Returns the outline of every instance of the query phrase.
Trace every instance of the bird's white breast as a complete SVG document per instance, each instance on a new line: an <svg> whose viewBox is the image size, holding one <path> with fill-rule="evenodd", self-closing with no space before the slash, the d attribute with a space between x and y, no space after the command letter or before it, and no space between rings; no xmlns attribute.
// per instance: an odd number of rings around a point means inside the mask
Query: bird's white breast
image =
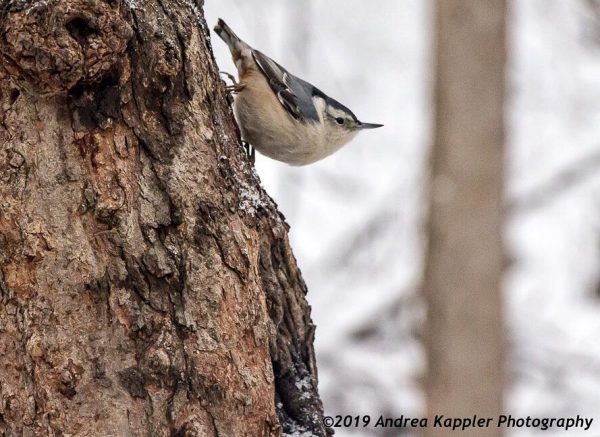
<svg viewBox="0 0 600 437"><path fill-rule="evenodd" d="M242 79L245 88L235 97L234 112L241 131L243 140L248 142L261 153L269 157L293 165L306 165L322 159L338 150L351 138L336 135L336 130L328 127L322 119L317 122L301 122L295 119L283 108L262 74L255 69L249 69ZM320 115L323 113L325 102L320 98L315 98L315 104Z"/></svg>

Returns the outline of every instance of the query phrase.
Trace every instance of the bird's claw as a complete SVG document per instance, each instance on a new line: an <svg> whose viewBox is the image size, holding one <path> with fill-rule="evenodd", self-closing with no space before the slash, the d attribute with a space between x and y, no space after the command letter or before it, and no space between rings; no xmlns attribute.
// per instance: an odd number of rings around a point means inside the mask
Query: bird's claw
<svg viewBox="0 0 600 437"><path fill-rule="evenodd" d="M231 74L227 72L223 71L219 71L220 74L225 76L230 79L231 82L235 85L239 84L238 83L234 76Z"/></svg>
<svg viewBox="0 0 600 437"><path fill-rule="evenodd" d="M246 153L246 154L250 161L253 166L255 163L255 156L256 156L255 152L255 148L253 147L248 143L242 140L242 144Z"/></svg>
<svg viewBox="0 0 600 437"><path fill-rule="evenodd" d="M239 83L233 75L227 72L221 71L220 70L220 74L225 76L231 81L233 85L226 86L226 91L229 93L237 93L244 89L245 88L245 84Z"/></svg>
<svg viewBox="0 0 600 437"><path fill-rule="evenodd" d="M228 86L226 87L226 91L229 93L237 93L241 91L245 88L245 85L241 84L234 84L236 85Z"/></svg>

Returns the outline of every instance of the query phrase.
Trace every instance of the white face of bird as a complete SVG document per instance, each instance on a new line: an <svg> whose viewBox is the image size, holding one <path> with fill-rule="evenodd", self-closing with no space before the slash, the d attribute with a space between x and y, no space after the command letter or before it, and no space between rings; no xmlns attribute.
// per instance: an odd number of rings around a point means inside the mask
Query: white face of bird
<svg viewBox="0 0 600 437"><path fill-rule="evenodd" d="M323 123L325 130L326 141L335 147L339 147L353 139L360 130L358 121L350 114L338 108L327 105L323 114Z"/></svg>
<svg viewBox="0 0 600 437"><path fill-rule="evenodd" d="M364 123L360 122L352 113L347 111L342 108L328 104L325 100L318 96L314 96L313 100L320 115L325 132L326 141L332 146L340 146L348 142L355 137L357 133L364 129L372 129L383 126L378 124Z"/></svg>
<svg viewBox="0 0 600 437"><path fill-rule="evenodd" d="M350 114L345 111L331 106L327 106L325 111L324 118L324 122L336 126L341 130L352 131L360 129L360 125L358 121Z"/></svg>
<svg viewBox="0 0 600 437"><path fill-rule="evenodd" d="M360 122L353 114L339 108L327 104L324 114L324 123L328 124L330 130L337 131L340 136L348 135L350 139L355 136L357 132L366 129L371 129L384 126L379 124L365 123Z"/></svg>

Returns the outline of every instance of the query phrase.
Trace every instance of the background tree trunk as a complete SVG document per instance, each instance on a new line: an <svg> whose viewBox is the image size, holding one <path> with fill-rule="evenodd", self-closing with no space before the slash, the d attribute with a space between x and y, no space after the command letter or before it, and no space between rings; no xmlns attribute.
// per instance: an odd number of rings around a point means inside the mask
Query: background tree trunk
<svg viewBox="0 0 600 437"><path fill-rule="evenodd" d="M4 0L0 2L0 304L0 432L8 435L171 436L258 436L305 430L324 436L313 348L314 329L305 297L306 288L288 244L287 227L241 151L237 132L212 55L201 1L165 0Z"/></svg>
<svg viewBox="0 0 600 437"><path fill-rule="evenodd" d="M505 47L505 0L436 0L435 138L432 159L432 177L428 256L424 287L428 304L427 343L429 366L427 393L429 415L444 414L448 416L496 416L502 409L503 374L502 357L503 343L501 285L503 254L501 241L503 174L503 115ZM477 429L469 435L493 436L502 434L498 428ZM447 430L431 427L424 433L428 436L446 436Z"/></svg>

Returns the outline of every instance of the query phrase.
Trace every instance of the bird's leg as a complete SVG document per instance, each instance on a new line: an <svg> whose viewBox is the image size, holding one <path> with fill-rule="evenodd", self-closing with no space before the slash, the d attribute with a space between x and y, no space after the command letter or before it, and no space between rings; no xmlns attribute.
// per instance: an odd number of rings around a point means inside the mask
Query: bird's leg
<svg viewBox="0 0 600 437"><path fill-rule="evenodd" d="M245 84L238 83L235 77L231 74L227 72L221 71L219 73L227 77L227 78L234 84L230 86L226 86L225 90L229 93L228 97L231 97L231 94L239 92L245 88ZM242 145L246 154L250 161L253 166L255 162L255 149L247 142L242 140Z"/></svg>
<svg viewBox="0 0 600 437"><path fill-rule="evenodd" d="M252 165L256 164L255 163L255 148L251 146L248 142L242 141L242 144L246 154L248 157Z"/></svg>
<svg viewBox="0 0 600 437"><path fill-rule="evenodd" d="M226 87L226 91L230 93L238 93L244 89L245 88L245 84L235 84L237 85L228 86Z"/></svg>
<svg viewBox="0 0 600 437"><path fill-rule="evenodd" d="M227 72L223 71L219 71L220 74L225 76L235 85L237 85L237 81L233 75Z"/></svg>
<svg viewBox="0 0 600 437"><path fill-rule="evenodd" d="M237 82L236 78L231 74L227 72L221 71L220 70L220 74L226 76L233 84L234 85L226 86L226 91L230 93L237 93L244 89L246 85Z"/></svg>

